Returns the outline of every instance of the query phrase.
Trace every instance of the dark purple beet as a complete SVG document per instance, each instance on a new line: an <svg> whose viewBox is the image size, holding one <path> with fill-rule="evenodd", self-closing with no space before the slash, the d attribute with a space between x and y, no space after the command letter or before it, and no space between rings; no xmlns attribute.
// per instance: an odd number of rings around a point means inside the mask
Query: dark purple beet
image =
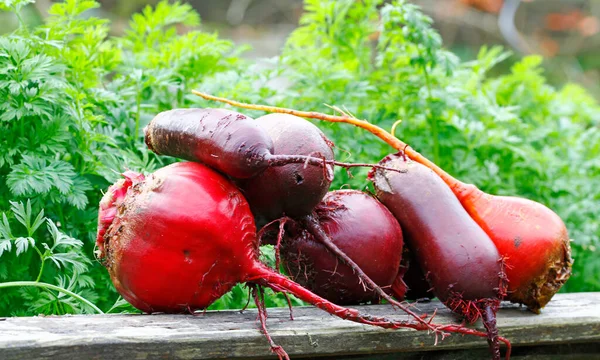
<svg viewBox="0 0 600 360"><path fill-rule="evenodd" d="M406 170L405 173L387 172L376 170L373 180L377 192L377 196L396 217L411 241L410 246L423 270L430 273L429 280L436 294L443 302L459 292L464 300L487 298L496 298L498 294L499 274L501 270L499 261L500 257L496 248L487 235L466 212L448 186L434 173L424 166L410 160L405 160L400 156L393 155L383 160L384 165Z"/></svg>
<svg viewBox="0 0 600 360"><path fill-rule="evenodd" d="M396 284L393 288L393 293L395 298L410 300L431 299L435 297L429 284L426 279L425 275L416 260L407 246L405 246L403 252L401 265ZM408 244L407 234L403 234L406 243Z"/></svg>
<svg viewBox="0 0 600 360"><path fill-rule="evenodd" d="M292 217L297 217L309 214L325 195L331 183L330 175L333 170L331 166L304 166L304 164L289 164L284 166L270 167L255 177L238 181L239 186L250 204L259 226L284 215ZM314 157L323 157L328 160L334 160L332 144L318 128L308 121L295 116L283 114L270 114L256 119L256 123L269 135L274 145L273 155L310 155Z"/></svg>
<svg viewBox="0 0 600 360"><path fill-rule="evenodd" d="M409 245L433 289L434 294L453 311L462 315L471 323L482 317L487 329L492 348L494 359L499 359L498 333L495 327L495 313L506 290L505 276L499 252L490 238L468 214L451 190L438 175L423 165L406 159L400 154L386 156L379 164L398 169L403 172L392 172L376 169L369 175L376 189L378 199L392 212L408 236Z"/></svg>
<svg viewBox="0 0 600 360"><path fill-rule="evenodd" d="M401 258L403 242L401 229L396 219L379 201L365 193L354 190L340 190L328 193L315 210L315 216L331 240L363 270L373 281L387 292L391 294L391 286L398 272ZM282 245L282 257L288 273L296 281L305 286L315 293L335 303L342 304L354 304L379 301L379 297L372 289L367 292L354 271L343 263L320 242L315 240L312 234L302 226L302 222L295 222L286 232L286 237Z"/></svg>
<svg viewBox="0 0 600 360"><path fill-rule="evenodd" d="M253 119L231 110L206 108L202 109L190 108L192 109L176 109L162 112L155 117L145 129L145 141L149 149L158 154L163 154L187 160L201 162L233 178L246 178L257 174L265 169L267 159L272 155L273 145L271 139Z"/></svg>

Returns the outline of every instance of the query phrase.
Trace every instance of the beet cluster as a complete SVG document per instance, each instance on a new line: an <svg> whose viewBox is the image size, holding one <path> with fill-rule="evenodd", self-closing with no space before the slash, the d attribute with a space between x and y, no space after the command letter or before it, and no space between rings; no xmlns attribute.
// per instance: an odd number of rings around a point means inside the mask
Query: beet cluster
<svg viewBox="0 0 600 360"><path fill-rule="evenodd" d="M99 255L119 293L134 306L146 312L186 313L206 308L238 283L246 283L256 301L260 323L273 352L287 360L288 354L270 338L265 325L266 315L260 287L291 294L343 319L391 329L410 328L444 335L452 332L487 337L493 359L500 359L499 341L506 343L509 357L511 344L497 333L495 316L503 299L523 303L535 312L545 305L570 275L570 252L566 229L560 218L544 206L525 199L486 195L471 185L462 184L407 146L398 154L388 156L377 164L349 164L335 161L332 142L313 124L295 115L356 124L372 132L397 148L403 143L372 124L357 119L276 108L279 113L255 119L227 109L176 109L158 114L145 129L145 141L152 152L189 161L172 164L146 176L129 171L106 192L100 204L97 242ZM482 319L486 332L481 332L458 325L438 325L408 306L403 300L425 298L438 297L448 308L471 322ZM335 167L370 166L375 195L355 190L329 191ZM410 320L397 321L359 313L345 305L386 302L410 315ZM277 267L273 270L259 260L261 242L275 245ZM519 207L523 220L516 222L510 212ZM254 105L234 103L246 108Z"/></svg>

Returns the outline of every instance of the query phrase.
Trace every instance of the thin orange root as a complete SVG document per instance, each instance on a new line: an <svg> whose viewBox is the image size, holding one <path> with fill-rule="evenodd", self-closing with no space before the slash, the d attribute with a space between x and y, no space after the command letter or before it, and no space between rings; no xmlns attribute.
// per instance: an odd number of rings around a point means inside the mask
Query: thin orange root
<svg viewBox="0 0 600 360"><path fill-rule="evenodd" d="M207 100L211 100L228 104L235 107L268 112L288 114L306 118L316 119L331 122L338 122L351 124L364 129L372 133L397 150L401 150L411 159L426 166L435 172L439 176L451 187L463 185L463 183L454 178L434 163L384 129L365 120L361 120L349 115L342 110L336 107L331 108L345 115L342 116L330 115L318 112L310 112L265 105L250 104L215 96L194 90L192 90L192 93Z"/></svg>

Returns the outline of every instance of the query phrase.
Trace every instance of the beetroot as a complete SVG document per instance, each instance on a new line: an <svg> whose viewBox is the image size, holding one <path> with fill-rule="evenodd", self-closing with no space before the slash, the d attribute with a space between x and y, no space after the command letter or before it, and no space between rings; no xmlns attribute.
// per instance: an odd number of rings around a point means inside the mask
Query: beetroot
<svg viewBox="0 0 600 360"><path fill-rule="evenodd" d="M193 161L199 161L209 166L235 178L243 178L252 176L257 174L265 169L265 162L272 152L273 144L269 136L250 118L242 114L230 110L229 109L176 109L159 113L145 129L145 141L149 149L158 154L163 154Z"/></svg>
<svg viewBox="0 0 600 360"><path fill-rule="evenodd" d="M322 198L331 183L332 165L339 165L348 168L358 166L382 167L378 165L341 163L333 160L332 144L316 126L303 119L289 115L267 115L255 121L238 113L220 109L181 109L164 112L156 116L145 130L147 145L155 152L202 162L224 173L235 180L247 197L256 220L261 226L271 220L286 216L297 218L306 217L304 221L311 232L342 260L350 265L366 285L375 289L384 298L391 302L395 301L380 289L372 280L326 237L317 221L309 216L314 207ZM399 307L410 313L403 305L396 303ZM423 318L416 319L425 324Z"/></svg>
<svg viewBox="0 0 600 360"><path fill-rule="evenodd" d="M246 244L254 245L254 222L245 200L238 190L220 175L206 167L195 163L177 163L159 170L146 178L125 173L126 178L111 187L100 204L114 204L100 209L100 217L103 223L109 225L104 234L99 233L98 244L104 264L108 269L116 288L127 301L137 308L146 312L177 312L205 308L233 287L255 265L252 250ZM235 249L245 249L245 257L235 253Z"/></svg>
<svg viewBox="0 0 600 360"><path fill-rule="evenodd" d="M390 155L380 163L402 170L402 173L374 170L371 174L379 199L396 217L408 235L409 246L427 277L435 295L453 311L462 315L471 323L481 317L488 332L494 359L500 359L497 330L495 326L495 314L506 291L505 277L500 254L489 237L468 214L446 184L431 170L420 164L406 159L401 155Z"/></svg>
<svg viewBox="0 0 600 360"><path fill-rule="evenodd" d="M366 275L382 288L389 291L399 269L403 243L402 232L396 219L380 202L367 194L356 190L340 190L328 193L320 204L315 208L316 217L331 240L363 270ZM342 262L308 231L299 224L293 224L286 233L286 238L282 246L282 257L287 271L293 279L318 295L338 304L355 304L367 302L379 302L380 296L374 291L367 288L351 268Z"/></svg>
<svg viewBox="0 0 600 360"><path fill-rule="evenodd" d="M302 164L289 164L281 167L270 167L255 177L239 181L238 184L250 204L259 224L264 224L283 215L294 217L309 214L321 200L328 190L331 183L331 177L326 176L328 172L332 172L332 168L328 165L325 173L323 167L311 166L306 167ZM291 115L279 114L270 114L256 119L256 123L270 136L274 146L273 155L303 155L321 157L328 160L333 160L332 144L316 126L306 120Z"/></svg>
<svg viewBox="0 0 600 360"><path fill-rule="evenodd" d="M269 287L276 291L288 292L332 314L355 322L388 328L406 327L423 330L434 327L436 334L443 332L457 332L482 336L480 332L453 325L440 326L433 324L429 326L409 321L397 321L361 314L356 310L340 307L316 295L294 282L268 268L258 260L258 245L252 213L240 191L219 173L199 163L176 163L161 169L145 178L128 172L125 179L112 186L103 198L99 216L98 245L102 262L107 267L113 282L120 294L134 306L146 312L160 311L174 313L205 309L237 283L242 282ZM288 357L283 350L270 341L272 348L280 357ZM265 310L259 301L260 319L264 328Z"/></svg>
<svg viewBox="0 0 600 360"><path fill-rule="evenodd" d="M502 256L506 259L506 272L508 280L507 300L526 305L531 311L538 313L560 289L570 277L572 264L570 241L565 224L558 215L544 205L524 198L504 196L492 196L484 193L475 187L460 183L464 192L455 191L459 200L472 217L491 238Z"/></svg>
<svg viewBox="0 0 600 360"><path fill-rule="evenodd" d="M192 92L197 95L206 99L222 102L234 106L249 109L288 114L333 122L349 123L369 131L396 149L403 152L407 157L424 165L433 170L451 189L468 213L486 233L494 243L506 262L506 271L509 284L507 299L513 302L525 304L532 311L538 313L570 277L572 265L570 242L566 226L557 214L547 207L532 200L516 197L490 195L471 184L467 184L456 179L418 152L385 130L367 121L357 119L338 108L333 108L344 116L338 116L262 105L246 104L194 91Z"/></svg>
<svg viewBox="0 0 600 360"><path fill-rule="evenodd" d="M410 300L427 300L435 297L432 290L431 285L427 282L426 277L414 256L406 245L402 255L402 259L398 275L392 287L393 294L396 298ZM404 237L407 243L412 241L408 240L406 234Z"/></svg>

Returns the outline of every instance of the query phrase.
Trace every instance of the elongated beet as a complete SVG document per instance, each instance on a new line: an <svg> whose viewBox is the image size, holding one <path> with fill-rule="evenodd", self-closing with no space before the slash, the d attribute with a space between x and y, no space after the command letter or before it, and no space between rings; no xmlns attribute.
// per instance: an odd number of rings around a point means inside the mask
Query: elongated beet
<svg viewBox="0 0 600 360"><path fill-rule="evenodd" d="M253 176L264 170L266 159L272 154L273 144L270 137L250 118L242 114L230 110L229 109L176 109L159 113L145 129L145 140L149 149L159 154L164 154L192 161L199 161L234 178L244 178Z"/></svg>
<svg viewBox="0 0 600 360"><path fill-rule="evenodd" d="M498 290L500 267L500 256L494 245L485 233L470 217L462 207L448 187L435 173L419 164L396 155L392 155L381 161L387 165L406 171L402 173L388 173L375 171L371 178L377 191L377 197L396 217L408 235L407 240L424 272L429 273L429 280L436 294L443 302L459 293L466 300L498 297Z"/></svg>
<svg viewBox="0 0 600 360"><path fill-rule="evenodd" d="M327 165L327 169L315 166L304 166L304 164L290 164L279 167L269 167L263 172L252 178L242 180L237 182L248 201L260 225L284 215L294 217L310 214L314 208L328 191L332 179L326 174L332 171L331 165ZM256 119L256 123L267 133L273 143L273 155L304 155L333 160L332 144L316 126L304 119L290 115L280 114L270 114Z"/></svg>
<svg viewBox="0 0 600 360"><path fill-rule="evenodd" d="M248 204L239 190L222 175L202 164L185 162L173 164L144 177L138 174L126 173L126 178L111 186L103 198L99 216L98 246L101 250L100 257L119 293L134 306L146 312L183 312L206 308L236 284L242 282L270 287L276 291L288 292L332 314L355 322L388 328L409 328L429 330L425 325L409 321L396 321L364 314L334 304L318 296L261 263L258 258L259 253L253 217ZM458 326L436 326L436 332L457 332L482 336L479 332ZM270 340L271 348L281 357L288 358L284 351ZM258 301L262 326L266 317L264 306Z"/></svg>
<svg viewBox="0 0 600 360"><path fill-rule="evenodd" d="M539 312L570 277L572 264L570 242L566 227L558 215L542 204L524 198L503 196L494 196L486 194L472 185L457 182L453 188L458 198L472 217L493 240L500 253L505 259L508 282L507 299L513 302L525 304L532 311Z"/></svg>
<svg viewBox="0 0 600 360"><path fill-rule="evenodd" d="M238 107L277 113L281 113L333 122L343 122L362 128L372 133L396 149L405 153L407 157L428 167L441 177L452 190L468 213L486 232L504 257L509 285L507 299L511 301L527 305L532 311L537 312L545 305L570 277L572 264L570 242L566 227L557 214L542 204L524 198L499 196L487 194L471 184L464 183L456 179L432 162L387 131L365 120L360 120L342 112L343 116L330 115L317 112L308 112L262 105L246 104L194 91L193 93L206 99L222 102Z"/></svg>
<svg viewBox="0 0 600 360"><path fill-rule="evenodd" d="M489 336L495 360L500 357L495 326L495 313L504 294L505 288L501 257L494 244L489 237L467 213L450 189L434 172L422 165L406 159L401 155L390 155L380 162L386 166L402 170L402 173L374 170L370 177L374 184L378 198L395 216L408 236L409 245L433 289L434 294L448 306L451 310L464 316L470 323L486 314L490 316L483 316L484 323L488 328Z"/></svg>
<svg viewBox="0 0 600 360"><path fill-rule="evenodd" d="M316 217L331 240L363 270L366 275L382 288L389 292L399 268L403 244L402 231L397 221L385 206L368 194L354 190L339 190L328 193L315 209ZM367 302L379 302L380 295L368 288L351 268L343 262L299 223L295 223L286 233L286 238L282 246L282 257L285 267L292 278L315 293L337 304L357 304Z"/></svg>

